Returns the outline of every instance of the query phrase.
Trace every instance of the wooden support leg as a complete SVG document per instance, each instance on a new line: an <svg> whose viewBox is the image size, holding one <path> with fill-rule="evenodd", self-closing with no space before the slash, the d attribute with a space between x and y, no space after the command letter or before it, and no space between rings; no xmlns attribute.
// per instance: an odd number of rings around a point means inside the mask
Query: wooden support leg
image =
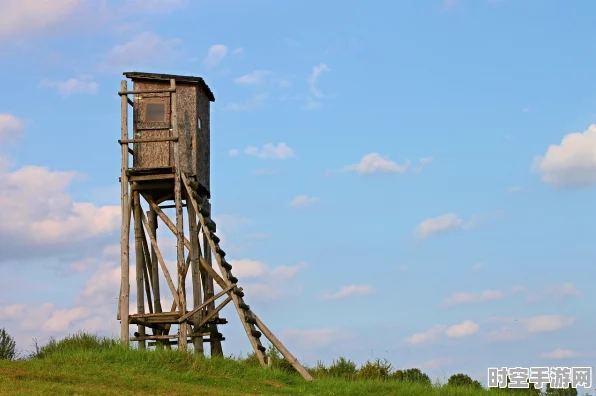
<svg viewBox="0 0 596 396"><path fill-rule="evenodd" d="M177 240L177 255L178 289L178 308L182 316L186 313L185 278L184 275L185 269L184 246L182 194L180 170L178 170L175 180L175 194L176 216ZM187 347L188 327L188 323L184 322L179 325L179 337L178 348L182 351L186 351Z"/></svg>
<svg viewBox="0 0 596 396"><path fill-rule="evenodd" d="M127 143L120 146L122 153L121 176L121 206L122 210L121 239L121 282L119 302L120 306L121 334L121 339L123 346L128 347L129 339L129 257L130 221L131 213L129 199L129 183L127 174L129 158L128 147ZM123 141L128 138L128 108L127 95L121 95L121 137ZM127 81L123 80L119 89L123 92L127 91Z"/></svg>
<svg viewBox="0 0 596 396"><path fill-rule="evenodd" d="M197 221L197 216L192 205L187 205L188 218L191 248L189 254L191 262L193 298L193 308L199 307L202 303L199 256L200 244L199 243ZM195 353L204 355L203 336L197 336L192 339ZM193 318L194 328L194 332L198 331L201 320L201 310L195 313Z"/></svg>
<svg viewBox="0 0 596 396"><path fill-rule="evenodd" d="M141 221L141 217L142 209L140 203L140 197L138 191L133 191L134 230L135 234L135 247L136 269L137 304L137 314L145 314L144 295L144 272L145 267L144 254L142 243L142 233L143 231ZM138 325L138 332L140 337L145 337L145 326ZM146 344L144 340L138 342L139 349L146 349Z"/></svg>
<svg viewBox="0 0 596 396"><path fill-rule="evenodd" d="M217 324L210 324L211 335L210 340L211 356L223 356L223 350L221 340L212 335L219 333ZM205 299L213 297L214 293L214 282L212 277L205 271L204 272L203 280L204 278ZM210 248L208 240L203 231L203 248L205 261L208 266L212 268L212 252ZM212 302L207 308L207 313L215 309L215 302Z"/></svg>
<svg viewBox="0 0 596 396"><path fill-rule="evenodd" d="M153 297L154 313L161 313L162 309L160 297L159 272L159 266L157 257L155 251L156 250L151 246L150 254L150 258L151 264L150 269L152 274L151 279L153 293ZM157 228L157 217L154 210L150 209L147 213L147 216L150 230L153 235L158 235L156 234ZM162 331L157 329L153 329L153 335L161 335Z"/></svg>

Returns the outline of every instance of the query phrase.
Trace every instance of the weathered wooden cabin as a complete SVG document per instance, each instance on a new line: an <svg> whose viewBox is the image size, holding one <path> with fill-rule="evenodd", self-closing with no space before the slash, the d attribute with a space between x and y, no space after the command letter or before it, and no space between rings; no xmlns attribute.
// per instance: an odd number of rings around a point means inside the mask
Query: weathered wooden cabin
<svg viewBox="0 0 596 396"><path fill-rule="evenodd" d="M198 77L137 72L127 72L123 75L132 80L134 91L162 91L164 92L140 93L134 96L133 130L135 139L172 138L172 120L176 120L179 138L178 151L180 170L190 176L196 176L197 181L210 197L210 103L215 101L213 93L203 79ZM174 141L157 141L133 144L134 152L132 174L147 174L174 173ZM171 79L176 79L176 108L172 109L170 86Z"/></svg>

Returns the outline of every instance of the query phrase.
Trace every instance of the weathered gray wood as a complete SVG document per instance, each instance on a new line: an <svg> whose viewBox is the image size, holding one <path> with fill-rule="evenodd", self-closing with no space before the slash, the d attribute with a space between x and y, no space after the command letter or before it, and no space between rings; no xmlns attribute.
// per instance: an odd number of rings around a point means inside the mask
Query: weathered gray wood
<svg viewBox="0 0 596 396"><path fill-rule="evenodd" d="M175 92L175 88L170 88L168 89L161 89L147 90L127 91L123 91L119 92L119 95L126 95L131 94L135 95L140 94L149 94L166 93Z"/></svg>
<svg viewBox="0 0 596 396"><path fill-rule="evenodd" d="M129 274L129 251L130 223L131 211L129 201L129 184L128 177L126 173L129 165L128 145L121 145L121 207L122 211L121 238L121 284L119 301L120 305L121 337L122 344L127 348L129 343ZM127 95L121 96L121 139L124 140L128 138L128 110ZM120 89L123 92L127 90L127 81L122 79Z"/></svg>
<svg viewBox="0 0 596 396"><path fill-rule="evenodd" d="M179 138L175 137L152 137L154 138L134 139L122 139L117 142L121 144L137 143L141 143L162 142L166 142L170 141L177 142Z"/></svg>
<svg viewBox="0 0 596 396"><path fill-rule="evenodd" d="M197 222L197 216L192 205L187 205L190 245L189 257L191 261L192 284L193 298L193 308L192 313L183 314L184 321L187 317L193 316L193 333L197 330L200 323L201 317L200 309L202 308L201 282L200 275L199 252L200 246L199 246ZM199 337L195 337L193 340L194 352L202 355L204 354L203 345L203 340Z"/></svg>
<svg viewBox="0 0 596 396"><path fill-rule="evenodd" d="M142 248L143 262L143 275L148 308L150 313L154 312L153 306L153 302L151 296L151 285L153 282L153 278L151 258L150 254L147 240L144 231L140 215L138 216L140 229L141 230L140 235ZM135 216L135 223L137 220Z"/></svg>
<svg viewBox="0 0 596 396"><path fill-rule="evenodd" d="M263 334L280 352L289 363L300 373L302 377L308 381L313 381L313 378L291 353L285 347L266 326L258 317L255 313L251 311L252 317L256 320L257 326Z"/></svg>
<svg viewBox="0 0 596 396"><path fill-rule="evenodd" d="M137 314L145 314L144 295L144 254L142 244L142 238L141 233L144 231L142 230L141 217L142 209L140 203L140 197L138 192L133 192L133 204L134 222L135 244L136 274L137 302ZM145 327L141 325L138 325L138 332L143 338L145 335ZM147 344L143 341L139 341L138 344L139 349L145 349Z"/></svg>
<svg viewBox="0 0 596 396"><path fill-rule="evenodd" d="M150 206L156 213L157 215L172 232L173 232L175 236L177 232L177 228L151 197L145 194L141 193ZM225 288L229 285L229 282L225 282L221 276L215 272L213 268L207 264L206 260L201 254L199 258L201 266L204 270L208 272L209 276L213 278L220 287ZM184 237L184 243L186 248L190 250L190 241Z"/></svg>
<svg viewBox="0 0 596 396"><path fill-rule="evenodd" d="M157 257L155 251L153 247L151 247L150 256L150 261L151 265L150 270L152 275L151 278L151 284L152 282L154 312L158 313L162 312L159 278L159 266ZM149 227L154 236L156 235L157 225L157 219L156 215L154 211L150 209L147 213ZM158 329L154 329L153 332L154 335L160 335L162 332ZM147 242L145 239L145 245Z"/></svg>
<svg viewBox="0 0 596 396"><path fill-rule="evenodd" d="M212 252L205 232L203 232L203 247L206 266L211 269L213 267L212 260ZM205 271L204 278L205 297L207 298L214 296L214 277ZM221 340L215 337L210 337L210 347L212 356L223 356L223 348ZM211 324L210 327L213 333L218 333L218 328L217 324ZM208 307L208 311L215 309L215 301L212 301ZM208 206L209 211L211 210L210 203L203 203Z"/></svg>
<svg viewBox="0 0 596 396"><path fill-rule="evenodd" d="M179 295L174 285L162 255L156 241L155 236L150 228L146 218L143 212L141 212L142 216L143 223L148 233L150 240L152 246L155 251L156 256L164 274L167 283L172 293L175 302L178 307L180 307Z"/></svg>
<svg viewBox="0 0 596 396"><path fill-rule="evenodd" d="M218 306L215 309L208 311L208 313L202 320L199 326L200 327L204 326L204 325L220 312L233 298L229 296ZM212 333L213 335L213 330Z"/></svg>
<svg viewBox="0 0 596 396"><path fill-rule="evenodd" d="M209 305L217 299L232 290L235 286L236 285L231 285L225 289L221 291L217 294L211 297L207 300L192 310L188 312L184 315L180 317L179 322L181 322L185 320L203 308Z"/></svg>
<svg viewBox="0 0 596 396"><path fill-rule="evenodd" d="M132 181L146 181L161 180L174 179L176 175L172 174L166 173L165 174L147 175L129 175L129 180Z"/></svg>

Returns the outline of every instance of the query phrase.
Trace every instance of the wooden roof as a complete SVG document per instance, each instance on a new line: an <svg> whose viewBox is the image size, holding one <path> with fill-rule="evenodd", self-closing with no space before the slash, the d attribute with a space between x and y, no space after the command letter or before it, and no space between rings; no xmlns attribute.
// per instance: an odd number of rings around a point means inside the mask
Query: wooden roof
<svg viewBox="0 0 596 396"><path fill-rule="evenodd" d="M198 83L201 87L207 94L211 102L214 102L215 100L214 96L211 90L204 80L200 77L190 76L172 75L168 74L146 73L142 72L124 72L123 75L133 80L138 79L143 79L158 80L169 81L170 79L174 79L180 82L185 82Z"/></svg>

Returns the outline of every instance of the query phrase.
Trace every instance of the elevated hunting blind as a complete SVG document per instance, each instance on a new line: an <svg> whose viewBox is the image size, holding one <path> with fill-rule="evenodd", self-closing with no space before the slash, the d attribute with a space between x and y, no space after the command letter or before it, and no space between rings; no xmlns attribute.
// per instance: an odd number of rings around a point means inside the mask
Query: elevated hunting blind
<svg viewBox="0 0 596 396"><path fill-rule="evenodd" d="M251 344L261 364L267 364L266 349L259 340L263 334L272 343L305 379L312 381L312 377L263 323L244 300L245 294L232 273L232 265L225 260L226 252L220 247L215 222L211 219L210 158L210 103L214 101L214 95L201 77L132 72L123 75L132 80L134 88L129 92L127 80L121 81L121 138L119 142L122 148L121 187L122 224L121 233L121 285L117 318L121 321L121 338L125 347L133 340L144 350L148 345L161 345L167 348L177 344L179 350L186 351L188 343L192 343L194 352L204 354L204 342L209 342L211 355L223 355L221 343L225 339L218 329L218 325L226 324L227 320L219 316L221 309L232 301ZM166 265L157 237L158 219L176 236L176 278L172 278ZM134 259L136 271L136 313L129 313L130 295L130 227L131 215L134 221ZM164 280L173 298L172 307L162 307L159 279ZM191 272L192 298L192 309L187 310L186 279ZM163 210L175 207L175 221L170 220ZM132 128L129 132L129 105L133 108ZM131 339L129 332L131 324L138 327ZM141 197L150 209L145 213L141 205ZM184 234L185 216L189 234L187 239ZM173 324L179 328L177 334L170 334ZM215 305L217 298L226 297L219 305ZM220 272L214 270L213 257ZM222 290L216 293L215 284ZM132 168L128 161L132 154Z"/></svg>

